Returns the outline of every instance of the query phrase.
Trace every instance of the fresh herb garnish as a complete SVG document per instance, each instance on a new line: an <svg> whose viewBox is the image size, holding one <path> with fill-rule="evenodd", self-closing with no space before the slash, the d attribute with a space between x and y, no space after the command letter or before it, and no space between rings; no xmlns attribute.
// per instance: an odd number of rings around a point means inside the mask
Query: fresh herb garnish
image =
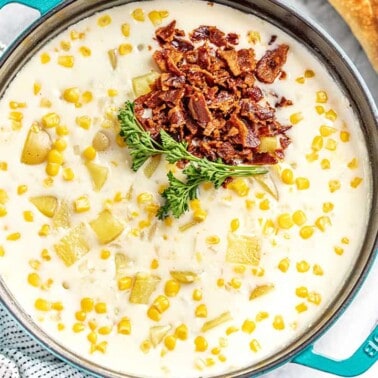
<svg viewBox="0 0 378 378"><path fill-rule="evenodd" d="M132 168L135 172L152 156L164 154L167 161L172 164L182 160L189 161L183 172L186 177L186 181L181 181L174 176L172 172L167 173L169 185L161 195L165 200L164 205L160 207L157 216L160 220L167 217L171 214L177 219L189 209L189 201L198 198L198 188L201 183L205 182L209 182L213 183L215 188L219 188L225 181L229 177L247 177L257 175L265 174L269 171L264 167L254 166L235 166L227 165L219 161L213 162L205 158L199 158L191 154L187 149L187 143L174 140L168 133L163 130L160 131L160 136L161 142L154 140L151 136L149 132L144 130L138 122L134 114L134 104L128 100L118 114L121 129L120 134L124 139L129 149L132 160Z"/></svg>

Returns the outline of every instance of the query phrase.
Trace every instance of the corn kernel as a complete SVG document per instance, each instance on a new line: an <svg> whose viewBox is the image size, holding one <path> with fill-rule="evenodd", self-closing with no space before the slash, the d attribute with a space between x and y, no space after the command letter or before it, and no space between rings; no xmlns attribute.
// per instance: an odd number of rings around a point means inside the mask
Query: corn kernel
<svg viewBox="0 0 378 378"><path fill-rule="evenodd" d="M282 259L279 263L278 266L278 267L281 271L285 273L286 272L287 272L290 266L290 260L287 258Z"/></svg>
<svg viewBox="0 0 378 378"><path fill-rule="evenodd" d="M241 287L242 283L240 279L236 278L232 278L230 282L227 284L231 287L237 290L238 289Z"/></svg>
<svg viewBox="0 0 378 378"><path fill-rule="evenodd" d="M125 317L123 317L119 322L117 326L117 332L124 335L130 335L131 333L131 323L129 318Z"/></svg>
<svg viewBox="0 0 378 378"><path fill-rule="evenodd" d="M131 24L125 23L121 25L121 30L122 34L126 37L129 37L130 35L130 25Z"/></svg>
<svg viewBox="0 0 378 378"><path fill-rule="evenodd" d="M41 265L40 261L36 260L30 260L29 263L29 265L32 269L37 270L39 269Z"/></svg>
<svg viewBox="0 0 378 378"><path fill-rule="evenodd" d="M290 116L289 120L290 118L290 123L294 125L299 123L300 122L304 119L303 114L300 112L296 112L298 113L294 113Z"/></svg>
<svg viewBox="0 0 378 378"><path fill-rule="evenodd" d="M296 78L296 82L300 84L304 84L305 83L305 79L302 75L301 77Z"/></svg>
<svg viewBox="0 0 378 378"><path fill-rule="evenodd" d="M305 78L313 78L315 76L315 72L312 70L307 69L304 74Z"/></svg>
<svg viewBox="0 0 378 378"><path fill-rule="evenodd" d="M202 291L199 289L194 289L192 294L192 298L193 300L198 301L202 300Z"/></svg>
<svg viewBox="0 0 378 378"><path fill-rule="evenodd" d="M259 343L256 339L253 339L249 344L251 350L256 353L261 349L261 347Z"/></svg>
<svg viewBox="0 0 378 378"><path fill-rule="evenodd" d="M321 276L325 273L324 272L321 266L317 264L314 264L313 269L313 274L316 275Z"/></svg>
<svg viewBox="0 0 378 378"><path fill-rule="evenodd" d="M140 344L140 348L142 352L146 354L147 353L149 352L152 347L151 341L149 340L145 340Z"/></svg>
<svg viewBox="0 0 378 378"><path fill-rule="evenodd" d="M120 44L118 48L118 50L119 54L123 56L126 55L130 54L133 50L133 48L131 44Z"/></svg>
<svg viewBox="0 0 378 378"><path fill-rule="evenodd" d="M145 21L145 17L144 12L141 8L139 8L135 9L132 13L132 17L137 21L141 21L141 22Z"/></svg>
<svg viewBox="0 0 378 378"><path fill-rule="evenodd" d="M319 103L326 103L328 100L328 96L326 92L324 91L319 91L317 92L316 93L316 102Z"/></svg>
<svg viewBox="0 0 378 378"><path fill-rule="evenodd" d="M98 338L96 333L92 331L93 332L91 332L87 335L87 339L91 344L95 344L96 343Z"/></svg>
<svg viewBox="0 0 378 378"><path fill-rule="evenodd" d="M269 199L266 199L262 200L259 204L259 208L264 211L269 210L270 208L270 203Z"/></svg>
<svg viewBox="0 0 378 378"><path fill-rule="evenodd" d="M60 125L56 127L56 131L57 135L61 136L65 136L69 134L69 131L67 127L62 125Z"/></svg>
<svg viewBox="0 0 378 378"><path fill-rule="evenodd" d="M358 160L355 158L354 158L347 164L348 168L353 169L357 169L358 167Z"/></svg>
<svg viewBox="0 0 378 378"><path fill-rule="evenodd" d="M325 110L323 106L319 105L318 105L314 107L316 108L315 109L317 113L317 114L321 115L324 114Z"/></svg>
<svg viewBox="0 0 378 378"><path fill-rule="evenodd" d="M109 25L112 21L111 17L109 15L105 14L98 18L97 23L97 25L101 27L105 27Z"/></svg>
<svg viewBox="0 0 378 378"><path fill-rule="evenodd" d="M112 329L112 327L108 326L103 326L98 329L98 333L101 335L109 335L111 333Z"/></svg>
<svg viewBox="0 0 378 378"><path fill-rule="evenodd" d="M320 231L325 232L326 228L331 225L331 221L329 217L327 216L322 216L316 219L315 224Z"/></svg>
<svg viewBox="0 0 378 378"><path fill-rule="evenodd" d="M294 175L292 170L287 168L283 170L281 174L281 179L283 183L290 185L294 183Z"/></svg>
<svg viewBox="0 0 378 378"><path fill-rule="evenodd" d="M255 322L251 320L247 319L243 322L241 330L242 329L243 332L250 334L255 330L256 326Z"/></svg>
<svg viewBox="0 0 378 378"><path fill-rule="evenodd" d="M331 121L333 121L334 122L337 118L338 117L336 112L332 109L328 110L325 114L325 117Z"/></svg>
<svg viewBox="0 0 378 378"><path fill-rule="evenodd" d="M206 243L211 245L215 245L220 243L220 238L218 236L214 235L210 236L209 235L206 239Z"/></svg>
<svg viewBox="0 0 378 378"><path fill-rule="evenodd" d="M350 242L349 238L345 237L344 236L341 240L342 243L348 245Z"/></svg>
<svg viewBox="0 0 378 378"><path fill-rule="evenodd" d="M147 316L152 320L156 321L160 321L161 317L161 313L154 307L149 307L149 309L147 311Z"/></svg>
<svg viewBox="0 0 378 378"><path fill-rule="evenodd" d="M235 273L240 274L244 274L246 270L246 266L242 265L239 265L235 266L233 270L234 270Z"/></svg>
<svg viewBox="0 0 378 378"><path fill-rule="evenodd" d="M307 298L308 296L308 289L306 287L302 286L297 288L296 287L295 293L298 297L303 298Z"/></svg>
<svg viewBox="0 0 378 378"><path fill-rule="evenodd" d="M68 68L72 68L74 65L74 56L68 55L58 56L58 64L64 67Z"/></svg>
<svg viewBox="0 0 378 378"><path fill-rule="evenodd" d="M68 167L66 168L64 168L63 173L63 179L66 181L72 181L75 177L75 175L72 169Z"/></svg>
<svg viewBox="0 0 378 378"><path fill-rule="evenodd" d="M284 213L280 215L279 215L277 219L278 224L280 228L285 229L290 229L294 224L294 223L290 214L288 213Z"/></svg>
<svg viewBox="0 0 378 378"><path fill-rule="evenodd" d="M269 316L270 315L266 312L263 311L259 312L256 316L256 318L255 318L257 322L259 322L268 318Z"/></svg>
<svg viewBox="0 0 378 378"><path fill-rule="evenodd" d="M333 193L341 188L341 184L339 180L330 180L328 184L330 192Z"/></svg>
<svg viewBox="0 0 378 378"><path fill-rule="evenodd" d="M44 237L49 235L51 230L49 225L47 224L43 224L45 225L42 225L38 233L40 235L38 236Z"/></svg>
<svg viewBox="0 0 378 378"><path fill-rule="evenodd" d="M223 278L221 278L217 279L217 283L216 281L218 287L222 287L226 284L225 283Z"/></svg>
<svg viewBox="0 0 378 378"><path fill-rule="evenodd" d="M83 330L84 332L85 326L83 323L75 323L72 328L73 332L78 333L82 332Z"/></svg>
<svg viewBox="0 0 378 378"><path fill-rule="evenodd" d="M102 302L99 302L95 304L94 308L96 313L101 314L103 314L107 312L107 307L106 303Z"/></svg>
<svg viewBox="0 0 378 378"><path fill-rule="evenodd" d="M167 349L172 351L173 350L175 349L176 343L176 337L172 335L171 335L164 337L164 344Z"/></svg>
<svg viewBox="0 0 378 378"><path fill-rule="evenodd" d="M323 137L321 136L315 136L312 142L312 149L315 151L320 151L322 149L323 145Z"/></svg>
<svg viewBox="0 0 378 378"><path fill-rule="evenodd" d="M16 241L20 239L21 238L21 234L18 232L13 233L9 234L6 238L6 240L11 241Z"/></svg>
<svg viewBox="0 0 378 378"><path fill-rule="evenodd" d="M330 169L331 165L330 161L327 159L323 159L320 164L321 164L321 168L325 170L328 169Z"/></svg>
<svg viewBox="0 0 378 378"><path fill-rule="evenodd" d="M78 102L80 97L80 92L78 88L76 87L71 87L73 88L68 88L64 90L63 95L62 95L64 100L70 103L74 103L74 104Z"/></svg>
<svg viewBox="0 0 378 378"><path fill-rule="evenodd" d="M40 60L42 64L46 64L50 62L51 60L51 58L49 54L45 52L41 54L40 59Z"/></svg>
<svg viewBox="0 0 378 378"><path fill-rule="evenodd" d="M3 171L7 171L8 169L8 163L6 162L0 162L0 170Z"/></svg>
<svg viewBox="0 0 378 378"><path fill-rule="evenodd" d="M67 143L65 139L60 138L56 140L53 145L55 150L59 152L63 152L67 147Z"/></svg>
<svg viewBox="0 0 378 378"><path fill-rule="evenodd" d="M306 222L307 218L305 214L302 210L298 210L294 212L292 216L293 220L293 221L297 226L301 226Z"/></svg>
<svg viewBox="0 0 378 378"><path fill-rule="evenodd" d="M280 315L276 315L274 318L273 324L272 324L275 329L277 330L281 330L285 329L285 324L282 316Z"/></svg>
<svg viewBox="0 0 378 378"><path fill-rule="evenodd" d="M0 217L2 217L6 216L8 212L7 211L7 210L3 204L0 204Z"/></svg>
<svg viewBox="0 0 378 378"><path fill-rule="evenodd" d="M235 218L231 220L230 224L230 228L232 232L234 232L238 230L240 226L240 222L238 218Z"/></svg>
<svg viewBox="0 0 378 378"><path fill-rule="evenodd" d="M201 318L206 318L207 316L207 306L204 304L200 304L195 310L195 316Z"/></svg>
<svg viewBox="0 0 378 378"><path fill-rule="evenodd" d="M95 331L97 328L97 322L94 320L90 320L89 322L88 320L88 325L91 331Z"/></svg>
<svg viewBox="0 0 378 378"><path fill-rule="evenodd" d="M302 260L296 264L296 268L299 273L303 273L307 272L310 268L310 266L308 262L304 260Z"/></svg>
<svg viewBox="0 0 378 378"><path fill-rule="evenodd" d="M5 204L8 200L9 198L7 193L4 189L0 189L0 204Z"/></svg>
<svg viewBox="0 0 378 378"><path fill-rule="evenodd" d="M107 348L108 343L107 341L103 341L101 342L95 346L95 349L100 352L103 353L105 353Z"/></svg>
<svg viewBox="0 0 378 378"><path fill-rule="evenodd" d="M92 119L88 116L78 116L80 117L76 117L76 124L80 127L86 130L87 130L91 127L92 121Z"/></svg>
<svg viewBox="0 0 378 378"><path fill-rule="evenodd" d="M263 277L265 274L265 269L262 267L253 267L251 270L252 274L255 276L259 277Z"/></svg>
<svg viewBox="0 0 378 378"><path fill-rule="evenodd" d="M329 138L326 143L325 148L330 151L335 151L337 148L337 142L333 139Z"/></svg>
<svg viewBox="0 0 378 378"><path fill-rule="evenodd" d="M75 212L80 213L82 213L87 211L90 209L90 205L89 198L86 196L81 196L74 201L74 208Z"/></svg>
<svg viewBox="0 0 378 378"><path fill-rule="evenodd" d="M340 140L345 143L350 141L350 133L346 131L341 131L340 134Z"/></svg>
<svg viewBox="0 0 378 378"><path fill-rule="evenodd" d="M208 343L206 339L202 336L197 336L194 341L195 347L195 351L199 352L203 352L207 350L208 346Z"/></svg>
<svg viewBox="0 0 378 378"><path fill-rule="evenodd" d="M249 31L248 34L248 39L249 43L255 44L259 42L261 42L261 36L259 32L257 31Z"/></svg>
<svg viewBox="0 0 378 378"><path fill-rule="evenodd" d="M60 302L54 302L51 304L51 308L56 311L62 311L64 308L63 304Z"/></svg>
<svg viewBox="0 0 378 378"><path fill-rule="evenodd" d="M242 178L237 178L230 182L227 186L227 188L235 192L238 196L243 197L247 196L249 192L250 189L246 180Z"/></svg>
<svg viewBox="0 0 378 378"><path fill-rule="evenodd" d="M9 113L9 119L16 121L22 121L24 116L23 117L23 113L17 111L13 111Z"/></svg>
<svg viewBox="0 0 378 378"><path fill-rule="evenodd" d="M33 222L34 218L34 216L32 212L30 211L24 211L23 214L24 220L27 222ZM1 206L0 208L1 210Z"/></svg>
<svg viewBox="0 0 378 378"><path fill-rule="evenodd" d="M0 246L0 257L6 256L5 255L5 250L3 246Z"/></svg>
<svg viewBox="0 0 378 378"><path fill-rule="evenodd" d="M156 308L160 314L164 312L168 309L170 305L169 301L167 297L163 295L159 295L154 301L152 305L152 307Z"/></svg>
<svg viewBox="0 0 378 378"><path fill-rule="evenodd" d="M307 311L308 308L306 304L302 302L303 303L301 303L296 306L295 307L296 311L299 313L301 313Z"/></svg>
<svg viewBox="0 0 378 378"><path fill-rule="evenodd" d="M77 311L75 314L76 321L77 320L81 322L85 321L86 319L86 312L82 311Z"/></svg>
<svg viewBox="0 0 378 378"><path fill-rule="evenodd" d="M83 152L83 157L87 159L88 160L93 160L95 159L97 155L97 151L95 150L93 146L88 146Z"/></svg>
<svg viewBox="0 0 378 378"><path fill-rule="evenodd" d="M38 95L40 92L41 88L41 84L37 82L36 81L33 85L33 93L34 95Z"/></svg>
<svg viewBox="0 0 378 378"><path fill-rule="evenodd" d="M310 292L308 296L308 302L312 303L316 305L320 305L322 299L320 294L315 292Z"/></svg>
<svg viewBox="0 0 378 378"><path fill-rule="evenodd" d="M310 162L312 162L316 161L319 157L319 155L315 152L313 152L309 154L306 154L306 160Z"/></svg>
<svg viewBox="0 0 378 378"><path fill-rule="evenodd" d="M54 113L48 113L42 117L42 125L46 128L52 128L58 126L60 123L60 118L58 114Z"/></svg>
<svg viewBox="0 0 378 378"><path fill-rule="evenodd" d="M79 49L79 51L82 55L83 57L87 57L91 56L91 49L89 47L85 46L81 46Z"/></svg>
<svg viewBox="0 0 378 378"><path fill-rule="evenodd" d="M41 258L45 261L50 261L51 259L51 257L48 250L47 249L43 249L41 252Z"/></svg>
<svg viewBox="0 0 378 378"><path fill-rule="evenodd" d="M319 130L322 137L327 137L331 135L336 132L336 129L332 127L326 125L322 125Z"/></svg>
<svg viewBox="0 0 378 378"><path fill-rule="evenodd" d="M65 325L62 323L58 323L57 326L58 331L63 331L65 329Z"/></svg>
<svg viewBox="0 0 378 378"><path fill-rule="evenodd" d="M61 165L56 163L48 163L46 166L45 171L48 175L53 177L58 175L61 167Z"/></svg>
<svg viewBox="0 0 378 378"><path fill-rule="evenodd" d="M45 299L39 298L35 301L34 305L37 310L46 312L50 310L51 310L51 303Z"/></svg>
<svg viewBox="0 0 378 378"><path fill-rule="evenodd" d="M178 281L174 280L168 280L165 285L164 291L167 296L170 297L175 297L178 293L180 289L180 284Z"/></svg>
<svg viewBox="0 0 378 378"><path fill-rule="evenodd" d="M63 162L63 157L61 153L57 149L53 149L51 150L50 150L47 156L47 161L50 163L55 163L61 165Z"/></svg>
<svg viewBox="0 0 378 378"><path fill-rule="evenodd" d="M41 98L40 103L40 107L47 108L51 108L52 104L52 103L49 99L45 98Z"/></svg>
<svg viewBox="0 0 378 378"><path fill-rule="evenodd" d="M90 298L87 297L82 299L80 304L83 311L88 313L89 312L93 311L94 307L94 300L91 298Z"/></svg>
<svg viewBox="0 0 378 378"><path fill-rule="evenodd" d="M350 185L352 188L356 188L362 183L363 179L360 177L356 177L351 180Z"/></svg>
<svg viewBox="0 0 378 378"><path fill-rule="evenodd" d="M188 336L188 327L184 324L182 324L176 328L174 335L179 339L185 341L183 340L187 340Z"/></svg>
<svg viewBox="0 0 378 378"><path fill-rule="evenodd" d="M118 90L114 89L108 89L107 93L109 97L114 97L118 95Z"/></svg>
<svg viewBox="0 0 378 378"><path fill-rule="evenodd" d="M344 251L344 249L340 247L336 247L338 246L334 247L334 252L338 255L343 255Z"/></svg>
<svg viewBox="0 0 378 378"><path fill-rule="evenodd" d="M197 222L202 222L206 220L208 212L202 209L196 209L193 214L193 219Z"/></svg>
<svg viewBox="0 0 378 378"><path fill-rule="evenodd" d="M295 180L298 191L299 190L305 190L309 188L310 187L310 183L308 179L304 177L299 177Z"/></svg>
<svg viewBox="0 0 378 378"><path fill-rule="evenodd" d="M30 285L34 287L40 287L42 282L40 276L36 273L30 273L28 276L27 280Z"/></svg>
<svg viewBox="0 0 378 378"><path fill-rule="evenodd" d="M118 288L120 291L129 290L132 286L133 281L132 277L131 277L126 276L119 279L118 278L117 285L118 283Z"/></svg>

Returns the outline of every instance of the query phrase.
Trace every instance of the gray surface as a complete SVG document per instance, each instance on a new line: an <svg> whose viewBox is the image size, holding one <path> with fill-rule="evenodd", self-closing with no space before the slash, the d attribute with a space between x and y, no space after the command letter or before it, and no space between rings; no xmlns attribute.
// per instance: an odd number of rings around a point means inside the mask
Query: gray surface
<svg viewBox="0 0 378 378"><path fill-rule="evenodd" d="M375 292L378 285L378 262L376 261L367 281L353 303L344 314L336 323L315 345L315 351L337 359L348 358L367 336L377 322L378 318L378 297ZM369 63L359 44L353 36L350 30L337 13L325 0L281 0L292 7L309 16L316 21L339 43L356 66L368 85L376 102L378 101L378 76ZM12 5L0 10L0 51L2 42L7 45L14 39L19 32L37 17L37 12L19 5ZM266 375L261 378L330 378L335 376L319 372L293 364L288 364ZM364 375L363 378L378 378L378 363Z"/></svg>

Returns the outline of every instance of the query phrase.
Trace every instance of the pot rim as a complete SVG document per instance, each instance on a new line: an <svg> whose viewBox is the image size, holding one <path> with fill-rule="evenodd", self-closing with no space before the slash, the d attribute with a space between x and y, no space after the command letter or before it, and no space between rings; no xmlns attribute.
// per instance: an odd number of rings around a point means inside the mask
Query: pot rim
<svg viewBox="0 0 378 378"><path fill-rule="evenodd" d="M289 351L280 351L255 365L213 377L245 377L262 374L274 369L288 362L314 342L318 338L340 317L359 291L371 268L378 251L378 176L373 174L378 168L378 111L371 93L354 65L339 45L322 27L312 20L302 15L294 8L277 0L254 0L259 6L252 8L253 0L215 0L214 2L226 5L236 9L244 10L274 25L303 44L304 42L293 30L289 29L289 18L285 21L273 20L267 13L270 4L287 16L295 18L290 22L300 22L296 27L299 31L299 24L307 28L306 32L311 31L317 38L328 46L328 53L334 56L345 72L339 72L336 64L314 42L307 40L306 46L313 54L326 60L326 68L350 100L357 115L363 115L362 108L367 108L373 130L367 130L364 122L360 122L370 157L372 182L371 211L364 242L360 252L368 250L367 256L363 264L359 265L357 260L354 268L360 266L357 276L351 272L348 278L352 280L352 284L345 285L338 291L330 304L318 318L308 334L302 334L288 346ZM44 332L22 309L5 285L0 276L0 301L13 317L30 336L50 352L60 359L84 372L100 377L104 374L110 377L138 377L118 373L102 367L78 356L73 352L60 345ZM47 22L56 18L59 13L68 9L78 3L88 3L84 7L85 15L81 15L72 20L64 19L63 26L58 27L53 36L58 34L69 25L76 23L78 19L82 19L95 12L104 9L136 1L134 0L99 0L95 1L83 0L66 0L39 19L17 38L0 59L0 70L18 51L23 49L25 42L33 44L33 50L39 49L49 38L42 29ZM351 94L353 84L362 98L353 99ZM4 92L13 78L11 74L4 88ZM18 66L22 67L26 59L19 59ZM346 81L347 76L352 80L352 84ZM369 131L372 135L371 139L366 135ZM327 313L331 308L331 313L326 320Z"/></svg>

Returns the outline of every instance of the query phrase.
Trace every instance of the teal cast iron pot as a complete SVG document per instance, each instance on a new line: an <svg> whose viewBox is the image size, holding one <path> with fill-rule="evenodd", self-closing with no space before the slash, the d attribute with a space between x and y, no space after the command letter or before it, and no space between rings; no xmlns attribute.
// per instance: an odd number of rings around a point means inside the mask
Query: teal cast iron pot
<svg viewBox="0 0 378 378"><path fill-rule="evenodd" d="M222 377L249 377L265 373L288 362L296 363L345 377L360 375L369 369L378 359L378 326L351 357L342 361L336 361L314 353L312 345L344 311L351 302L358 291L367 275L377 253L378 215L378 112L373 100L359 74L345 53L327 33L313 22L305 18L289 7L281 4L279 0L219 0L215 1L255 15L275 25L309 48L323 63L349 99L360 122L369 154L372 177L372 197L370 215L362 249L344 284L333 301L318 320L304 333L284 349L255 365L226 374ZM16 2L32 7L40 11L42 17L36 22L8 49L0 60L0 99L17 73L23 66L47 41L60 33L69 26L99 11L130 2L129 0L17 0ZM119 372L109 370L90 362L61 346L39 328L18 304L0 277L0 302L32 337L54 355L81 370L94 376L114 378L127 377ZM9 3L14 0L0 0L0 8Z"/></svg>

